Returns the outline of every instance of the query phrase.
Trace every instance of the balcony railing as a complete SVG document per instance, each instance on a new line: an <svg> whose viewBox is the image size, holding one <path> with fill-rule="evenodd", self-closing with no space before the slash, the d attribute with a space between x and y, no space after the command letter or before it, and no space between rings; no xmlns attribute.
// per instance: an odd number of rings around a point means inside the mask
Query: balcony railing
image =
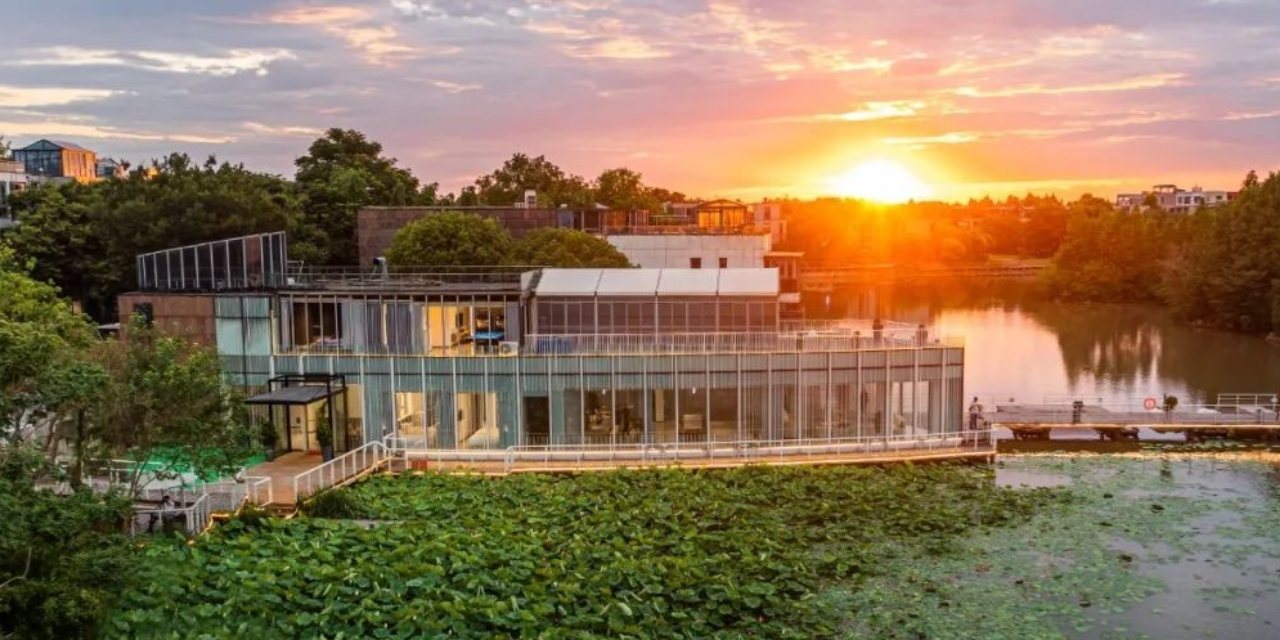
<svg viewBox="0 0 1280 640"><path fill-rule="evenodd" d="M527 334L521 352L527 355L606 355L639 354L740 353L807 352L828 352L954 346L962 346L962 342L954 338L934 336L924 329L865 331L850 329L815 329L806 331L790 331L758 333L624 334L564 335Z"/></svg>
<svg viewBox="0 0 1280 640"><path fill-rule="evenodd" d="M384 267L378 266L356 267L289 266L283 286L292 289L314 289L374 287L388 289L417 289L445 287L449 285L465 285L471 287L500 286L518 289L523 273L540 268L527 266L463 267Z"/></svg>

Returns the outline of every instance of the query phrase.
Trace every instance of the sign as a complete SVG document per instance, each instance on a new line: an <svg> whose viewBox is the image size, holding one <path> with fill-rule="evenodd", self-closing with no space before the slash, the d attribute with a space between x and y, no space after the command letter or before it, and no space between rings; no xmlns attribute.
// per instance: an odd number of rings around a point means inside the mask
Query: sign
<svg viewBox="0 0 1280 640"><path fill-rule="evenodd" d="M1150 410L1156 409L1157 405L1157 400L1151 397L1145 398L1144 405L1145 409Z"/></svg>

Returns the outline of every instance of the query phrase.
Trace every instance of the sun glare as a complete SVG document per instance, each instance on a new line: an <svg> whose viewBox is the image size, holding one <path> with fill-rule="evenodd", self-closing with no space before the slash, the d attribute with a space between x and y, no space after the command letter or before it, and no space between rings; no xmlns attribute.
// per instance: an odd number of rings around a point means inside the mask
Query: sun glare
<svg viewBox="0 0 1280 640"><path fill-rule="evenodd" d="M885 160L875 160L863 163L847 173L834 177L830 182L830 186L838 195L858 198L891 204L928 198L932 192L931 188L898 163Z"/></svg>

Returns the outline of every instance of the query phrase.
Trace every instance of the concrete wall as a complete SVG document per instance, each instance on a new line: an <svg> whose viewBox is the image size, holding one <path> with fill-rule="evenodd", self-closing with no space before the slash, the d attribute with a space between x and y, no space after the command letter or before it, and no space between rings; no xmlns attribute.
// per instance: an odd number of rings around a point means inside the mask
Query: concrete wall
<svg viewBox="0 0 1280 640"><path fill-rule="evenodd" d="M727 268L758 268L764 266L764 255L771 250L771 237L766 234L752 235L613 235L606 238L608 242L628 257L632 263L644 268L691 268L691 258L701 258L701 268L708 269L719 268L719 258L728 258Z"/></svg>

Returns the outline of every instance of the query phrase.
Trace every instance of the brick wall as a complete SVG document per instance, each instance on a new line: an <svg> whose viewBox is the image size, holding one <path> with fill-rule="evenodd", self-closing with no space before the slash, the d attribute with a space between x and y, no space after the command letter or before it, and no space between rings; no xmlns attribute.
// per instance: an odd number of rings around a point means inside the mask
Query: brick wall
<svg viewBox="0 0 1280 640"><path fill-rule="evenodd" d="M563 210L547 209L486 208L481 209L437 207L364 207L357 213L357 237L360 265L370 265L375 257L383 255L390 246L396 232L409 223L429 215L445 211L462 211L497 220L513 237L518 238L537 228L557 226L557 219Z"/></svg>
<svg viewBox="0 0 1280 640"><path fill-rule="evenodd" d="M134 293L119 295L118 302L121 319L122 333L127 338L127 329L136 304L151 303L153 311L153 319L155 326L168 335L180 336L207 347L216 347L216 327L213 297L207 295Z"/></svg>

